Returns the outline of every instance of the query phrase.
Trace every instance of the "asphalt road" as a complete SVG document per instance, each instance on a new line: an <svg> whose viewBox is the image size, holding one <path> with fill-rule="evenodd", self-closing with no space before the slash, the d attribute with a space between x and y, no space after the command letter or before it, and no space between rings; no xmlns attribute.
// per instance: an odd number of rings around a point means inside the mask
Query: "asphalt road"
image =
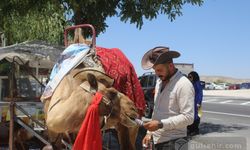
<svg viewBox="0 0 250 150"><path fill-rule="evenodd" d="M201 119L200 130L200 135L193 137L193 140L189 144L189 149L192 150L214 149L218 149L241 150L250 150L250 99L237 97L219 96L205 96L203 100L202 106L203 110L203 115Z"/></svg>
<svg viewBox="0 0 250 150"><path fill-rule="evenodd" d="M211 121L216 123L217 122L225 124L235 124L242 125L250 127L250 99L239 98L235 97L228 97L210 96L206 96L208 97L204 97L202 107L203 105L203 113L204 111L203 121Z"/></svg>

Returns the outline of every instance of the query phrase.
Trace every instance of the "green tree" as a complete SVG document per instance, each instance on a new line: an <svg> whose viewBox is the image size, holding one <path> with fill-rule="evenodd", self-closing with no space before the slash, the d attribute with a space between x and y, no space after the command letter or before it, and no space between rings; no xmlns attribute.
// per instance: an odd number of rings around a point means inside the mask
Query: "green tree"
<svg viewBox="0 0 250 150"><path fill-rule="evenodd" d="M4 32L5 36L7 39L7 45L8 45L34 39L43 40L47 41L51 43L62 43L64 26L66 25L66 21L64 15L65 10L59 2L57 3L47 0L40 1L30 0L1 0L0 5L0 31Z"/></svg>
<svg viewBox="0 0 250 150"><path fill-rule="evenodd" d="M196 5L201 6L204 0L127 0L57 0L5 0L1 0L0 5L0 31L3 31L7 37L9 44L29 39L40 39L49 41L53 43L57 43L62 40L63 30L66 25L73 24L79 24L88 23L93 25L97 32L97 36L100 32L104 32L108 26L105 22L108 17L117 16L124 22L128 22L136 25L136 27L140 29L143 25L143 21L155 19L160 14L165 14L172 21L178 16L182 15L182 7L186 4Z"/></svg>

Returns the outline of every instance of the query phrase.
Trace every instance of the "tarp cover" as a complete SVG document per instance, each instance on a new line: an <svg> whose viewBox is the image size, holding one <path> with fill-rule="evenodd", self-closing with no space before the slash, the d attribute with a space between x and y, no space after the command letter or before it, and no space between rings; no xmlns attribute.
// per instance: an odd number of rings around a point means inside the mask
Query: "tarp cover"
<svg viewBox="0 0 250 150"><path fill-rule="evenodd" d="M52 68L54 65L61 52L63 51L64 47L62 46L57 46L49 44L43 41L27 41L25 42L8 46L0 48L0 61L4 59L5 59L10 62L13 62L14 57L18 57L21 59L15 59L19 64L26 63L28 63L29 66L33 68L39 67L40 68Z"/></svg>

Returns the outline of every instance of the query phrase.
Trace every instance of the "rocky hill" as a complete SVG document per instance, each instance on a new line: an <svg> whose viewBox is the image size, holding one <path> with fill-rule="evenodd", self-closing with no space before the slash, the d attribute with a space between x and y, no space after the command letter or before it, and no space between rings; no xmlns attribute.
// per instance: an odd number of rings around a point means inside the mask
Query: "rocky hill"
<svg viewBox="0 0 250 150"><path fill-rule="evenodd" d="M250 79L239 79L230 77L220 76L200 76L200 80L207 82L222 82L235 84L239 83L250 82Z"/></svg>

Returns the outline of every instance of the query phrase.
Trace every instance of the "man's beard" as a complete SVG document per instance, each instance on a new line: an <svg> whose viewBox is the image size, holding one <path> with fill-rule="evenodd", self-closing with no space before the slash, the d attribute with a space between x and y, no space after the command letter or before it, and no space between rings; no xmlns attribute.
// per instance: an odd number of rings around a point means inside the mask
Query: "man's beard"
<svg viewBox="0 0 250 150"><path fill-rule="evenodd" d="M172 76L173 75L168 74L165 76L160 75L159 78L163 81L169 81Z"/></svg>

